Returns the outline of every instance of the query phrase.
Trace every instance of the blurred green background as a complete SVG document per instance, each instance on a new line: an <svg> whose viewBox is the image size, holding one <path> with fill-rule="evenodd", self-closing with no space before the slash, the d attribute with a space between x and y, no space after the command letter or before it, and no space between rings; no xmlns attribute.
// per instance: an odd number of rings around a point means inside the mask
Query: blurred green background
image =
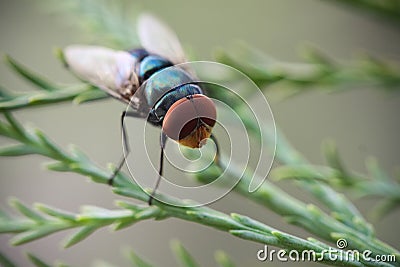
<svg viewBox="0 0 400 267"><path fill-rule="evenodd" d="M363 51L400 63L400 30L376 17L325 1L312 0L292 1L287 0L249 1L175 1L137 1L136 8L154 13L165 21L176 31L182 42L196 52L199 59L210 60L215 47L227 49L234 41L242 40L276 58L287 61L300 61L298 50L304 44L315 45L340 62L345 62L358 53ZM364 159L370 155L376 156L383 167L391 173L398 167L400 152L398 141L399 132L400 94L366 86L340 93L331 94L314 90L283 100L278 98L277 88L267 94L277 124L296 148L315 164L323 163L320 148L320 143L328 137L335 140L347 165L355 171L365 172ZM88 266L99 258L120 266L127 264L121 255L122 248L129 247L158 266L176 266L169 245L170 239L179 239L205 267L215 265L213 258L215 250L221 249L230 254L238 266L261 266L267 264L256 261L256 252L263 246L242 240L216 230L174 219L161 222L145 222L115 233L101 230L86 240L66 250L61 249L60 241L66 233L56 234L44 239L16 248L9 248L7 236L0 236L0 249L21 266L28 264L20 251L30 251L50 262L57 259L75 266ZM65 16L45 11L47 5L38 5L40 1L16 0L0 2L0 53L12 56L55 81L68 82L75 80L52 54L54 47L63 47L73 43L87 43L89 38ZM23 122L40 128L61 145L76 144L102 166L118 160L121 152L119 116L124 106L116 101L110 100L76 106L69 103L17 112L15 116ZM87 182L75 174L50 172L40 167L44 159L36 156L18 158L1 158L0 206L8 211L7 200L12 195L27 203L40 202L78 213L80 205L96 205L112 209L115 197L107 187ZM236 212L248 215L275 227L303 237L310 235L296 227L283 224L280 217L235 194L230 195L213 204L213 208L226 212ZM400 212L397 210L386 217L374 222L378 237L395 247L399 247L400 234L398 228ZM3 63L0 67L1 84L13 90L31 90L31 86L20 80ZM287 183L283 182L278 184L301 199L313 201L311 197ZM355 202L363 213L368 214L374 199L362 199ZM0 139L1 144L8 143L6 139ZM159 145L156 138L154 149ZM279 263L267 263L271 266Z"/></svg>

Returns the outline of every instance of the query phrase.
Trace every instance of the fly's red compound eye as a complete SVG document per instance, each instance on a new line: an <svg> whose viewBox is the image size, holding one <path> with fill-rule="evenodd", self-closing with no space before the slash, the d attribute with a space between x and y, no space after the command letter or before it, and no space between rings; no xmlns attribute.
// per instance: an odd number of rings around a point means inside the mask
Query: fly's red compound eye
<svg viewBox="0 0 400 267"><path fill-rule="evenodd" d="M199 127L199 121L207 126L211 128L215 125L216 117L216 109L215 105L211 99L204 95L197 94L187 98L183 98L175 102L168 111L164 119L162 129L165 134L170 138L178 141L186 137Z"/></svg>

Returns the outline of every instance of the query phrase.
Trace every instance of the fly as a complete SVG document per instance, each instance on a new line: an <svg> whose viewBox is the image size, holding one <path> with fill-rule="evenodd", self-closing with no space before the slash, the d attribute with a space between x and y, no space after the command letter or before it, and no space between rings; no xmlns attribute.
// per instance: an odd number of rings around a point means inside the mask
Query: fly
<svg viewBox="0 0 400 267"><path fill-rule="evenodd" d="M218 160L218 146L215 138L212 134L212 129L216 122L216 108L214 102L206 96L201 87L194 82L195 77L191 70L176 65L187 62L181 44L173 31L153 16L145 13L139 17L137 30L142 48L135 49L128 51L118 51L100 46L74 45L69 46L64 49L64 56L68 67L80 78L98 87L111 96L129 105L132 110L121 112L121 125L123 140L126 156L123 156L108 183L112 186L114 178L125 163L126 157L131 150L127 142L127 135L124 123L125 116L145 119L154 126L161 127L160 138L160 157L158 177L148 202L151 205L163 173L164 151L167 139L172 139L187 147L194 148L200 148L208 138L212 138L216 144L217 152L215 159Z"/></svg>

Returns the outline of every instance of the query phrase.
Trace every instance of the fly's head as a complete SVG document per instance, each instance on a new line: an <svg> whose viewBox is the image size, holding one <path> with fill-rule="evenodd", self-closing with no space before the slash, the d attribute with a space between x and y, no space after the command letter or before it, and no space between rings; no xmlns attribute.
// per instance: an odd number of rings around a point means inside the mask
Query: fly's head
<svg viewBox="0 0 400 267"><path fill-rule="evenodd" d="M206 96L201 94L195 94L179 100L174 103L167 112L163 121L162 129L165 134L170 138L177 141L183 145L192 148L200 148L211 135L212 129L216 121L216 108L214 102Z"/></svg>

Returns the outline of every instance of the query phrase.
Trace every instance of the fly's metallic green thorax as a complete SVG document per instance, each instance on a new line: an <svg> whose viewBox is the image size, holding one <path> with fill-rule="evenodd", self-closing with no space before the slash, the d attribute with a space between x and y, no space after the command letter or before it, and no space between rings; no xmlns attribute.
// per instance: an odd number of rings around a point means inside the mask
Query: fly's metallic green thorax
<svg viewBox="0 0 400 267"><path fill-rule="evenodd" d="M200 94L204 94L198 85L194 84L192 76L182 69L177 67L171 67L174 65L166 59L149 53L143 49L136 49L129 52L135 58L137 63L135 67L135 71L138 77L141 88L141 96L146 102L147 106L151 108L148 118L147 118L149 122L155 125L161 126L164 117L170 107L177 101L189 95Z"/></svg>
<svg viewBox="0 0 400 267"><path fill-rule="evenodd" d="M161 57L153 55L150 55L146 57L141 61L139 69L138 74L140 80L143 81L147 80L152 75L158 71L171 66L173 65L167 60Z"/></svg>

